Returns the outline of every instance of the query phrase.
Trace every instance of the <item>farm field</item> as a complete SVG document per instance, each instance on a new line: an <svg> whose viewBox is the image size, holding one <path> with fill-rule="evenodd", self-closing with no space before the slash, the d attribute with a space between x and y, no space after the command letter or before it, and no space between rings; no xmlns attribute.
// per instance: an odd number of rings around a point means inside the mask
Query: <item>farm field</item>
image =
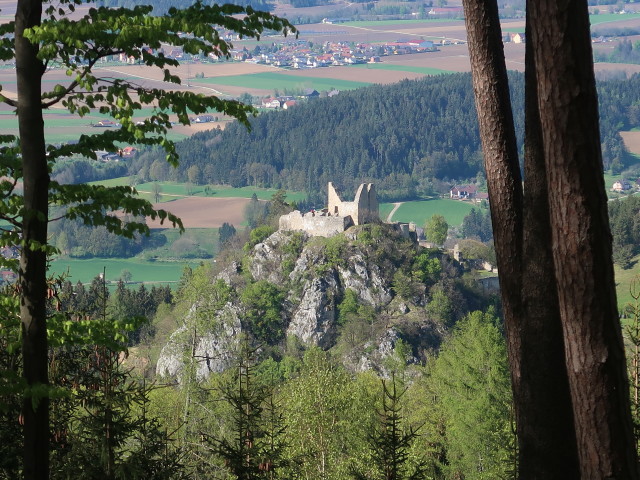
<svg viewBox="0 0 640 480"><path fill-rule="evenodd" d="M386 219L389 214L393 209L395 204L391 203L382 203L380 204L379 205L379 214L380 218L382 221L386 221Z"/></svg>
<svg viewBox="0 0 640 480"><path fill-rule="evenodd" d="M307 76L309 70L305 70L303 75L297 75L295 71L291 73L279 72L260 73L237 76L228 76L199 79L202 82L223 86L229 85L239 87L244 87L252 89L274 90L295 89L300 91L306 88L312 88L319 91L335 89L342 90L351 90L369 85L369 82L344 80L334 78L324 79L323 77Z"/></svg>
<svg viewBox="0 0 640 480"><path fill-rule="evenodd" d="M269 200L278 190L274 188L246 187L237 188L226 185L209 185L209 191L205 193L205 186L197 185L193 185L192 190L192 196L203 196L217 198L224 198L228 197L241 198L251 198L254 192L259 200ZM187 185L173 182L158 182L162 188L162 194L169 196L182 196L187 197ZM129 185L130 177L120 177L107 180L92 182L90 183L94 185L115 186L125 186ZM286 194L289 201L297 201L304 200L307 195L303 192L288 192ZM140 192L150 192L154 182L140 183L135 188Z"/></svg>
<svg viewBox="0 0 640 480"><path fill-rule="evenodd" d="M169 262L149 261L138 259L92 259L57 259L52 261L48 273L61 274L69 272L69 280L73 283L89 283L106 268L106 282L117 282L120 277L122 270L128 270L132 275L132 281L157 284L176 283L179 279L185 266L197 267L198 262Z"/></svg>
<svg viewBox="0 0 640 480"><path fill-rule="evenodd" d="M160 203L153 203L156 208L167 210L181 218L186 229L200 228L218 228L226 222L238 227L244 223L244 211L251 197L255 193L259 200L268 201L278 190L252 187L235 188L221 185L211 185L207 194L204 186L193 186L192 195L187 195L187 185L171 182L158 182L162 190ZM144 183L135 186L141 197L153 202L152 187L153 183ZM107 186L120 186L129 184L129 176L91 183ZM291 201L305 200L306 196L305 192L287 192L286 200ZM166 228L171 225L149 220L148 224L150 228Z"/></svg>
<svg viewBox="0 0 640 480"><path fill-rule="evenodd" d="M244 221L244 212L251 199L243 198L219 198L197 197L186 197L174 200L170 202L153 205L158 208L162 208L179 217L182 221L185 228L219 228L225 222L238 226ZM147 219L147 225L151 228L165 228L171 225L166 223L161 224L159 220L153 220Z"/></svg>
<svg viewBox="0 0 640 480"><path fill-rule="evenodd" d="M398 209L393 216L392 221L408 222L414 222L419 226L423 226L428 219L435 214L443 215L450 226L456 226L461 225L464 218L473 208L480 208L469 202L445 199L433 199L431 200L404 202Z"/></svg>
<svg viewBox="0 0 640 480"><path fill-rule="evenodd" d="M618 265L614 265L618 306L621 311L627 304L635 302L632 297L630 289L633 281L640 279L640 256L637 256L634 260L633 266L629 269L625 270L621 269ZM637 284L637 291L640 292L640 281Z"/></svg>
<svg viewBox="0 0 640 480"><path fill-rule="evenodd" d="M640 155L640 130L633 131L624 131L619 133L622 137L625 145L630 152L636 155Z"/></svg>

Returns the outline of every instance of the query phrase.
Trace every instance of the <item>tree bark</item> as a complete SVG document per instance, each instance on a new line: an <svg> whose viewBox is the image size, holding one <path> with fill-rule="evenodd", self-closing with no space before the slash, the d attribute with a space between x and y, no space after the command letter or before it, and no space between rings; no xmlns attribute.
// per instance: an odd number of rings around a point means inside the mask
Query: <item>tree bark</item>
<svg viewBox="0 0 640 480"><path fill-rule="evenodd" d="M538 107L535 65L532 43L527 42L525 57L525 99L524 206L523 215L524 223L522 261L523 267L522 293L523 309L520 332L522 336L521 364L522 386L520 399L527 416L518 424L519 452L519 479L566 479L579 478L579 469L571 399L565 362L565 353L551 246L551 232L542 136ZM527 13L525 38L531 33L530 17Z"/></svg>
<svg viewBox="0 0 640 480"><path fill-rule="evenodd" d="M15 40L15 50L18 102L17 108L22 159L24 191L24 201L22 239L22 248L19 271L19 284L21 299L20 311L22 326L22 351L24 363L23 375L30 391L25 395L23 404L24 440L24 479L49 479L49 404L47 388L48 384L46 313L46 254L42 247L46 246L49 177L45 152L44 129L41 105L41 78L44 70L42 62L37 58L38 48L23 36L24 30L40 24L42 8L40 0L19 0L16 13Z"/></svg>
<svg viewBox="0 0 640 480"><path fill-rule="evenodd" d="M502 42L498 17L498 9L496 1L464 0L464 7L474 90L487 179L498 267L501 273L500 283L512 380L514 392L519 392L520 382L520 337L516 320L521 316L522 305L520 300L521 280L520 254L522 247L522 204L523 198L516 142ZM520 417L520 412L516 411L516 418Z"/></svg>
<svg viewBox="0 0 640 480"><path fill-rule="evenodd" d="M617 309L606 193L604 185L598 121L597 97L593 69L587 2L583 0L539 0L529 3L533 34L526 40L533 43L537 76L538 100L545 156L555 273L566 351L566 361L572 397L581 476L585 479L623 478L628 479L639 478L633 438L623 344Z"/></svg>

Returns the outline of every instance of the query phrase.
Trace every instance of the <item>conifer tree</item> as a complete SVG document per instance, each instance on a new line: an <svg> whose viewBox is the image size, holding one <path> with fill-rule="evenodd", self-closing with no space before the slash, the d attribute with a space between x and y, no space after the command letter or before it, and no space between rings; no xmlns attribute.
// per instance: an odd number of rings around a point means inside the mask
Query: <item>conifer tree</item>
<svg viewBox="0 0 640 480"><path fill-rule="evenodd" d="M227 402L231 408L229 435L217 437L206 432L201 433L214 452L222 459L225 470L237 480L273 479L277 478L278 470L286 464L283 458L284 446L282 437L285 431L284 422L273 397L265 386L258 384L255 377L255 349L250 349L246 340L241 347L232 377L220 389L222 400Z"/></svg>
<svg viewBox="0 0 640 480"><path fill-rule="evenodd" d="M410 463L410 450L413 442L417 439L419 428L406 427L403 423L401 400L407 389L402 387L398 388L398 381L393 373L390 384L382 379L382 409L378 411L378 422L368 437L368 442L373 453L374 473L369 473L353 470L350 475L356 480L418 480L424 478L426 471L426 466L424 462Z"/></svg>

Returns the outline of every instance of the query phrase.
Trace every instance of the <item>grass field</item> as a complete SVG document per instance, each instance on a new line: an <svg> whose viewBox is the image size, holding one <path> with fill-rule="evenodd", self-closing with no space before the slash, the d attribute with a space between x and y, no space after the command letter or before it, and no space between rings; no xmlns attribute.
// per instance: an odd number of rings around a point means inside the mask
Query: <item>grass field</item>
<svg viewBox="0 0 640 480"><path fill-rule="evenodd" d="M626 14L622 15L613 13L603 13L605 14L591 15L589 17L590 23L592 26L601 24L606 23L611 23L640 18L640 14L636 13L632 14Z"/></svg>
<svg viewBox="0 0 640 480"><path fill-rule="evenodd" d="M122 270L128 270L132 275L132 282L139 282L164 284L179 281L185 266L197 266L199 262L170 262L148 261L135 258L131 259L58 259L51 262L49 273L61 274L69 272L69 280L73 283L89 283L106 268L106 281L117 281L120 277Z"/></svg>
<svg viewBox="0 0 640 480"><path fill-rule="evenodd" d="M259 200L269 200L278 190L273 188L245 187L236 188L225 185L209 185L210 190L207 195L204 186L193 186L193 196L205 196L215 198L251 198L254 192ZM158 182L162 188L162 193L166 195L168 200L172 200L168 195L187 196L186 185L173 182ZM117 186L125 186L129 185L129 177L120 177L103 181L91 182L92 185ZM291 192L287 191L286 195L287 201L300 201L306 199L307 194L303 192ZM136 189L139 191L151 191L153 182L137 184Z"/></svg>
<svg viewBox="0 0 640 480"><path fill-rule="evenodd" d="M254 187L244 187L236 188L228 186L218 185L211 185L209 193L205 193L205 186L193 186L193 196L205 196L215 198L251 198L254 192L259 200L269 200L279 190ZM183 184L168 182L159 182L164 195L163 200L171 200L170 196L187 196L187 187ZM288 201L298 201L303 200L308 196L303 192L287 192L286 197ZM137 191L151 191L153 183L144 183L136 186ZM120 179L113 179L124 183L113 183L113 185L128 185L128 177L124 177ZM102 185L107 182L96 182Z"/></svg>
<svg viewBox="0 0 640 480"><path fill-rule="evenodd" d="M164 229L154 229L153 234L161 234L165 236L167 240L166 244L155 249L144 249L144 258L155 258L155 262L171 262L175 261L176 251L172 246L177 240L182 239L192 242L210 255L215 256L218 252L218 248L219 232L218 228L187 228L181 236L177 229L169 228Z"/></svg>
<svg viewBox="0 0 640 480"><path fill-rule="evenodd" d="M199 82L239 87L269 90L282 90L286 89L297 90L312 88L319 91L335 89L342 90L352 90L371 84L367 82L360 82L337 79L287 75L286 73L267 72L254 74L218 77L199 79Z"/></svg>
<svg viewBox="0 0 640 480"><path fill-rule="evenodd" d="M434 23L448 23L452 22L452 19L438 18L434 18L432 19L401 20L392 20L370 21L351 21L342 23L341 25L357 27L387 26L390 25L413 25L417 24Z"/></svg>
<svg viewBox="0 0 640 480"><path fill-rule="evenodd" d="M463 219L470 211L475 206L471 203L454 200L442 199L434 199L432 200L406 202L401 205L392 218L393 221L408 222L414 222L420 226L424 225L427 219L436 214L443 215L450 226L457 226L462 224Z"/></svg>
<svg viewBox="0 0 640 480"><path fill-rule="evenodd" d="M374 64L359 64L354 66L355 68L359 68L377 70L386 70L408 72L417 73L427 75L437 75L449 73L453 73L454 72L428 67L424 67L400 65L396 64L380 63L376 63Z"/></svg>
<svg viewBox="0 0 640 480"><path fill-rule="evenodd" d="M630 289L632 282L640 277L640 256L638 256L634 259L634 263L632 268L625 270L616 265L614 266L615 270L615 276L617 296L619 309L623 309L626 304L634 302L633 298L631 296ZM637 290L640 291L640 280L637 286Z"/></svg>
<svg viewBox="0 0 640 480"><path fill-rule="evenodd" d="M390 203L383 203L379 205L379 212L380 218L385 222L388 215L393 209L394 208L394 204Z"/></svg>

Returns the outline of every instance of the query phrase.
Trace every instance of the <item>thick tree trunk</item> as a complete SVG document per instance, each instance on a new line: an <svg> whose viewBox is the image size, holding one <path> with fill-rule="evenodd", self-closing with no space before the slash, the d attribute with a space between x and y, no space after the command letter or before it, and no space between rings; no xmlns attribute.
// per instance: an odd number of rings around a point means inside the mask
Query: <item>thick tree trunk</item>
<svg viewBox="0 0 640 480"><path fill-rule="evenodd" d="M497 251L512 376L519 450L518 478L570 479L579 477L571 403L564 359L564 347L557 296L555 287L545 172L532 55L528 52L525 176L526 184L522 197L518 160L497 6L495 1L469 0L464 2L473 79L491 203L495 245Z"/></svg>
<svg viewBox="0 0 640 480"><path fill-rule="evenodd" d="M496 1L464 0L464 7L474 90L488 186L498 267L500 271L500 283L507 335L507 342L514 392L518 395L520 384L520 338L517 321L521 314L522 305L520 300L521 282L521 264L519 260L522 247L522 190L516 142L502 42L498 17L498 10ZM520 418L520 412L516 410L516 417Z"/></svg>
<svg viewBox="0 0 640 480"><path fill-rule="evenodd" d="M544 156L538 106L534 55L531 43L527 43L525 58L525 100L524 209L523 213L524 223L522 260L523 266L523 283L522 287L523 315L521 319L520 332L522 339L521 361L522 389L520 399L527 417L518 424L518 433L520 452L519 479L567 479L580 478L571 399L565 362L564 344L554 272ZM530 35L530 18L527 14L526 36Z"/></svg>
<svg viewBox="0 0 640 480"><path fill-rule="evenodd" d="M526 42L533 42L537 77L540 115L546 167L556 280L565 341L567 368L572 397L582 479L639 478L632 432L624 353L617 309L611 250L611 237L607 213L607 199L603 181L596 92L593 68L587 4L586 0L538 0L529 4L533 32Z"/></svg>
<svg viewBox="0 0 640 480"><path fill-rule="evenodd" d="M46 316L46 255L41 247L46 244L49 178L45 153L44 128L41 106L41 80L44 65L37 59L38 46L30 43L23 35L24 30L41 23L42 3L37 0L19 0L16 14L15 49L18 96L18 118L23 170L24 198L22 245L19 273L19 284L21 296L22 346L24 377L32 393L25 395L23 406L24 438L24 479L49 479L49 403L46 390L48 383Z"/></svg>

